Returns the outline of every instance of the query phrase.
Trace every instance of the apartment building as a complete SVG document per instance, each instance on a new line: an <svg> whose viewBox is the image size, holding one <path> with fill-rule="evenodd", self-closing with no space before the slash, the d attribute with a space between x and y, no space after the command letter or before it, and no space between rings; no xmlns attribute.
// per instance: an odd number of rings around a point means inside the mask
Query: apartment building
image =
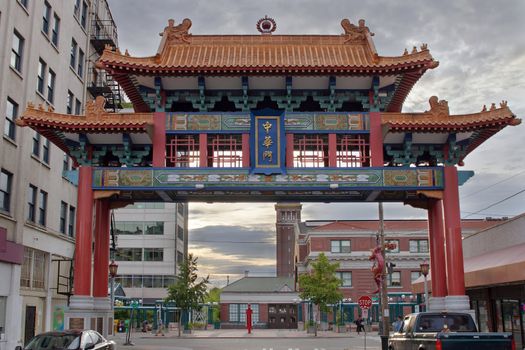
<svg viewBox="0 0 525 350"><path fill-rule="evenodd" d="M98 95L96 90L88 93L87 88L93 86L89 62L95 60L101 43L92 33L98 21L112 22L110 10L105 0L90 1L86 0L10 0L0 2L0 42L4 43L0 49L0 127L3 132L0 143L0 278L3 282L0 286L0 350L13 348L24 343L39 332L63 328L63 315L70 291L70 267L74 252L75 226L77 195L74 176L69 176L73 164L63 151L51 144L45 137L28 128L19 128L15 122L28 103L62 113L82 114L86 100ZM105 44L116 45L116 41L106 40Z"/></svg>
<svg viewBox="0 0 525 350"><path fill-rule="evenodd" d="M179 203L136 203L115 211L115 231L117 239L117 250L115 256L115 260L118 265L118 277L114 280L121 285L127 297L141 299L143 305L154 305L156 300L163 299L167 296L167 287L175 283L176 276L179 272L179 267L187 255L188 247L188 209L187 204Z"/></svg>

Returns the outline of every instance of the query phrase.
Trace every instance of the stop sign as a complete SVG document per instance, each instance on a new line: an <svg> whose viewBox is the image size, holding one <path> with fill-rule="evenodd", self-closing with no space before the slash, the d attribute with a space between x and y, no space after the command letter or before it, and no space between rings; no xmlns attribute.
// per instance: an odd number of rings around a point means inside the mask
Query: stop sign
<svg viewBox="0 0 525 350"><path fill-rule="evenodd" d="M372 299L368 296L364 295L364 296L359 297L358 302L360 308L365 309L369 309L372 305Z"/></svg>

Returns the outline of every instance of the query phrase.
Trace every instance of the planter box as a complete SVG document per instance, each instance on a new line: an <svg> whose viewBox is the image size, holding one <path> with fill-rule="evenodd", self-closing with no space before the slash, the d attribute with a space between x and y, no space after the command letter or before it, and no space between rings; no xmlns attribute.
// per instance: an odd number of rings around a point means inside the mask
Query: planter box
<svg viewBox="0 0 525 350"><path fill-rule="evenodd" d="M310 334L314 334L315 332L316 327L314 326L308 326L307 329L307 333Z"/></svg>

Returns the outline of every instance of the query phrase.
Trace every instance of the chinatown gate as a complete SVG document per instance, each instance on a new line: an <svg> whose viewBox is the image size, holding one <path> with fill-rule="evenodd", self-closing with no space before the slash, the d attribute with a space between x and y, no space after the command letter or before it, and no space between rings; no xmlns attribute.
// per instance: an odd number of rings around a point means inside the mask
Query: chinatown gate
<svg viewBox="0 0 525 350"><path fill-rule="evenodd" d="M60 114L31 104L17 123L36 130L73 158L79 171L73 294L65 321L69 328L97 328L111 334L112 314L108 291L110 210L138 201L167 202L400 202L427 210L431 259L432 298L430 308L436 310L470 310L465 293L458 188L473 172L457 172L465 157L482 143L507 125L516 125L520 123L504 102L471 114L451 115L446 101L431 96L426 112L402 113L402 105L413 86L425 72L438 66L425 44L394 57L379 56L374 46L371 33L363 20L353 25L347 18L341 22L343 32L337 35L274 35L275 20L265 17L257 23L258 35L193 35L189 32L192 22L187 18L177 25L171 20L163 32L158 52L154 56L140 58L107 46L97 64L98 69L106 71L121 85L133 104L135 113L107 113L102 96L88 104L84 116Z"/></svg>

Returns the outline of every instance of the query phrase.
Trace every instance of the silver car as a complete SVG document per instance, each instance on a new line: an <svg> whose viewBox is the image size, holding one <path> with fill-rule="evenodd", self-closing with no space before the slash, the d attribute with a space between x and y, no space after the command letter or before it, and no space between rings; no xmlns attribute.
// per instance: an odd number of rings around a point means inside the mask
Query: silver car
<svg viewBox="0 0 525 350"><path fill-rule="evenodd" d="M15 350L93 350L116 350L116 345L114 341L107 340L97 332L92 330L86 330L82 331L74 330L69 330L67 331L58 331L43 333L38 335L34 338L23 348L20 346L16 347Z"/></svg>

